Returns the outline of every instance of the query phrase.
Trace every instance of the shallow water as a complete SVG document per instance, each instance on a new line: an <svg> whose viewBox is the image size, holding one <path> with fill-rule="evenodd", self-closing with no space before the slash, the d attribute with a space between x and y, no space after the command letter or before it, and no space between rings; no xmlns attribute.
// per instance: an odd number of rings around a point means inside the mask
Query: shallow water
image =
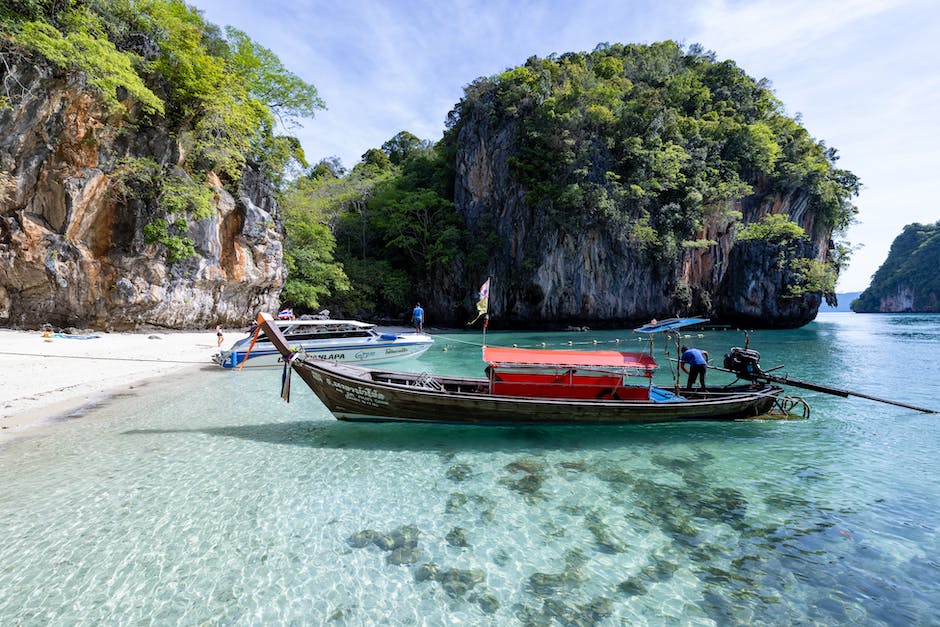
<svg viewBox="0 0 940 627"><path fill-rule="evenodd" d="M810 420L605 427L514 428L342 423L334 420L296 376L290 405L278 399L280 372L229 372L214 367L139 389L90 412L0 448L0 624L182 623L239 624L735 624L940 624L940 538L938 532L940 417L857 398L842 398L796 390L814 407ZM754 332L750 346L761 351L764 368L786 363L780 373L921 406L940 407L934 364L940 347L940 316L831 314L799 330ZM399 364L402 369L471 375L481 371L479 334L443 334L424 357ZM643 349L630 331L577 333L489 333L488 344L557 347ZM687 338L716 357L743 340L739 331L707 331Z"/></svg>

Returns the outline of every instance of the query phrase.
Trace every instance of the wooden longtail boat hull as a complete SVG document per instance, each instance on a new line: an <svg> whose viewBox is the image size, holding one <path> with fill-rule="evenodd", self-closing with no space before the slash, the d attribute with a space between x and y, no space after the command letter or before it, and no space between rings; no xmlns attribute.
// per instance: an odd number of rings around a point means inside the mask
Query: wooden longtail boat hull
<svg viewBox="0 0 940 627"><path fill-rule="evenodd" d="M781 388L766 384L711 389L708 393L683 391L686 400L669 402L627 400L557 399L494 395L487 392L489 382L483 378L463 378L377 370L302 357L294 358L291 365L328 409L340 420L361 421L397 421L429 423L492 425L605 425L698 420L723 420L749 418L764 414L771 409Z"/></svg>

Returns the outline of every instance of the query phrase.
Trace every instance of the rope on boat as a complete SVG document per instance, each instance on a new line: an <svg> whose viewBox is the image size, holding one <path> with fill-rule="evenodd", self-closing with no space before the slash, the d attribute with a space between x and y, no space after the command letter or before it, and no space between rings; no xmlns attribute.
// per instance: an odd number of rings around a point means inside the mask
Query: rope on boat
<svg viewBox="0 0 940 627"><path fill-rule="evenodd" d="M134 358L108 357L99 357L66 355L54 355L8 352L0 351L0 355L34 357L40 357L60 359L79 359L109 361L149 362L160 363L193 364L199 364L204 365L212 362L208 361L189 361L156 359Z"/></svg>

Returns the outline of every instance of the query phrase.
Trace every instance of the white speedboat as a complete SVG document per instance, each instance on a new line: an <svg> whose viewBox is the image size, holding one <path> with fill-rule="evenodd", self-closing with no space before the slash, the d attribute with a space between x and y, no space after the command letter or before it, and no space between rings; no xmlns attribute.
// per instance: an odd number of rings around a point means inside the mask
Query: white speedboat
<svg viewBox="0 0 940 627"><path fill-rule="evenodd" d="M428 350L433 343L433 339L425 334L406 333L402 334L382 333L375 329L375 325L353 320L328 320L276 320L276 325L294 350L302 350L307 356L332 361L358 363L378 363L419 356ZM262 330L249 353L253 332L235 342L232 347L215 355L213 360L224 368L233 368L246 361L244 367L276 366L282 363L280 353Z"/></svg>

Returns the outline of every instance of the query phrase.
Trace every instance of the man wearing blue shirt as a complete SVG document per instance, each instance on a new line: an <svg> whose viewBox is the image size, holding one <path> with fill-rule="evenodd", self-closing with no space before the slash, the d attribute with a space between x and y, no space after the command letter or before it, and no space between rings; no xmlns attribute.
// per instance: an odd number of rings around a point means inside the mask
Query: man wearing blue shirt
<svg viewBox="0 0 940 627"><path fill-rule="evenodd" d="M698 377L702 390L706 389L705 380L708 358L708 352L683 346L681 348L680 365L685 372L685 365L689 364L687 386L690 390Z"/></svg>
<svg viewBox="0 0 940 627"><path fill-rule="evenodd" d="M417 304L413 311L412 321L414 324L417 333L423 333L423 327L424 311L419 302Z"/></svg>

